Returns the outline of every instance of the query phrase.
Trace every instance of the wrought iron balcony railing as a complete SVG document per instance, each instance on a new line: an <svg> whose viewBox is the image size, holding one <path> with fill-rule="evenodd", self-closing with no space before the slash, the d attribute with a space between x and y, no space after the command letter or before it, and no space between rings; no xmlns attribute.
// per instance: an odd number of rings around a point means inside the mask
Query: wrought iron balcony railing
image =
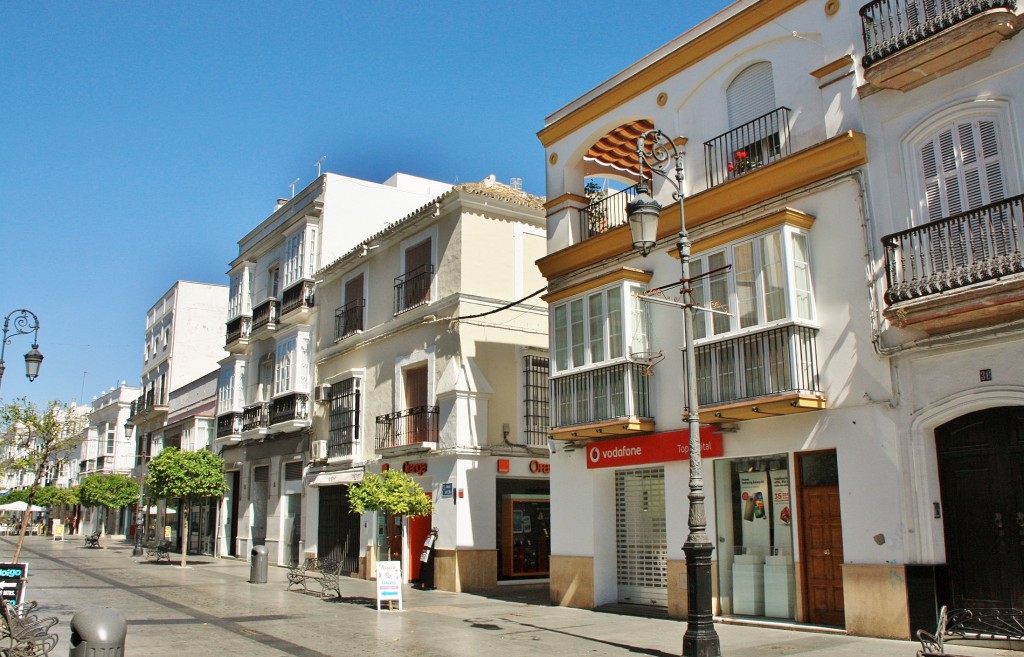
<svg viewBox="0 0 1024 657"><path fill-rule="evenodd" d="M289 313L300 308L305 309L312 308L314 304L314 293L313 295L314 281L311 279L302 279L292 285L283 292L281 303L281 317Z"/></svg>
<svg viewBox="0 0 1024 657"><path fill-rule="evenodd" d="M790 155L789 124L789 108L779 108L704 143L706 174L708 188L730 181L745 173L767 165Z"/></svg>
<svg viewBox="0 0 1024 657"><path fill-rule="evenodd" d="M437 442L439 433L439 406L420 406L376 417L376 450L380 450L429 442Z"/></svg>
<svg viewBox="0 0 1024 657"><path fill-rule="evenodd" d="M335 320L335 339L338 340L364 329L363 321L365 305L365 299L358 298L350 301L344 305L336 309Z"/></svg>
<svg viewBox="0 0 1024 657"><path fill-rule="evenodd" d="M587 371L552 377L550 381L551 393L552 428L582 425L620 418L642 418L651 417L650 400L650 377L645 375L647 365L627 362L615 364Z"/></svg>
<svg viewBox="0 0 1024 657"><path fill-rule="evenodd" d="M1022 256L1024 249L1024 194L1010 199L882 237L885 252L887 287L884 299L888 305L946 291L1024 271Z"/></svg>
<svg viewBox="0 0 1024 657"><path fill-rule="evenodd" d="M405 274L394 279L395 299L395 315L424 304L430 302L430 291L434 270L433 265L427 264L415 268Z"/></svg>
<svg viewBox="0 0 1024 657"><path fill-rule="evenodd" d="M217 438L223 438L234 435L236 436L240 434L242 429L243 415L237 411L217 416Z"/></svg>
<svg viewBox="0 0 1024 657"><path fill-rule="evenodd" d="M284 422L309 419L309 395L304 393L292 393L287 395L273 399L270 403L270 424L272 425Z"/></svg>
<svg viewBox="0 0 1024 657"><path fill-rule="evenodd" d="M626 205L636 196L638 185L634 185L594 201L586 207L580 210L581 224L581 234L584 240L590 238L627 223L628 217Z"/></svg>
<svg viewBox="0 0 1024 657"><path fill-rule="evenodd" d="M241 428L243 432L253 431L268 428L270 421L270 402L260 402L245 407L242 414L242 424Z"/></svg>
<svg viewBox="0 0 1024 657"><path fill-rule="evenodd" d="M703 407L796 392L819 393L816 339L817 329L794 324L766 330L695 347L699 404Z"/></svg>
<svg viewBox="0 0 1024 657"><path fill-rule="evenodd" d="M860 8L865 52L862 61L865 68L897 52L990 9L1002 8L1014 10L1016 6L1015 0L875 0Z"/></svg>
<svg viewBox="0 0 1024 657"><path fill-rule="evenodd" d="M243 315L229 321L226 327L226 345L230 346L244 339L249 339L252 326L252 317L247 315Z"/></svg>
<svg viewBox="0 0 1024 657"><path fill-rule="evenodd" d="M265 328L274 329L279 320L279 304L276 298L271 297L267 299L253 309L252 322L252 332Z"/></svg>

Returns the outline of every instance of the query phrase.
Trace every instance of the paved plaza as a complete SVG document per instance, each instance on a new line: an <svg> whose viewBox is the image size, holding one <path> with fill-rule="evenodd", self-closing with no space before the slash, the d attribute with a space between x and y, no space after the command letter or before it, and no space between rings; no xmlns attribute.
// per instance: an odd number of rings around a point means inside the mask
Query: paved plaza
<svg viewBox="0 0 1024 657"><path fill-rule="evenodd" d="M87 549L81 536L57 543L46 537L27 537L21 559L29 563L28 599L38 601L43 615L58 617L59 643L51 655L68 655L71 617L85 608L109 606L119 609L129 621L126 657L226 657L332 657L376 655L423 657L509 657L559 655L667 657L680 654L685 622L545 605L540 587L502 586L491 596L407 589L404 611L375 610L374 583L350 578L342 583L343 598L324 601L312 595L286 591L286 570L271 566L267 584L248 584L250 565L241 561L190 556L187 568L131 556L131 546L119 540L106 541L107 549ZM717 623L723 656L913 657L917 649L916 643L852 637L840 634ZM992 657L1021 654L1008 651L957 647L960 654ZM7 561L13 552L15 537L0 537L0 555Z"/></svg>

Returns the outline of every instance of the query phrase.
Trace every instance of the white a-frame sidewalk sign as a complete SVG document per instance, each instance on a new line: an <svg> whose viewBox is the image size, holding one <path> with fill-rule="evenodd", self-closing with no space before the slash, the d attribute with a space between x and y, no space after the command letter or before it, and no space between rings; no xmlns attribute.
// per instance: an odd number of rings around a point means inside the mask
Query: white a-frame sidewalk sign
<svg viewBox="0 0 1024 657"><path fill-rule="evenodd" d="M397 599L399 612L403 609L402 602L402 566L401 561L384 561L376 563L377 587L377 610L380 611L382 602L387 602L390 608L392 603Z"/></svg>

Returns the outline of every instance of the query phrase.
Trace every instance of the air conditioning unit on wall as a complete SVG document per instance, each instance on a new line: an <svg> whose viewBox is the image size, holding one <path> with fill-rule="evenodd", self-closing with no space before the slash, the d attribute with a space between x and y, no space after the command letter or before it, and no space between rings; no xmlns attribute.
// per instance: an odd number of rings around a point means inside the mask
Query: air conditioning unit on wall
<svg viewBox="0 0 1024 657"><path fill-rule="evenodd" d="M311 459L314 461L327 461L327 441L323 440L316 440L311 442Z"/></svg>
<svg viewBox="0 0 1024 657"><path fill-rule="evenodd" d="M328 384L323 384L315 387L314 392L314 401L317 402L324 403L330 401L331 386Z"/></svg>

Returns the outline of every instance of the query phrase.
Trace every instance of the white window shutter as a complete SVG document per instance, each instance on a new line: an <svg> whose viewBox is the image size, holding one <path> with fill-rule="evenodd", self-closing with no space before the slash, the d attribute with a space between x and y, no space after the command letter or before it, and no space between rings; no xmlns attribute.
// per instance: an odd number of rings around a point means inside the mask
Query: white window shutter
<svg viewBox="0 0 1024 657"><path fill-rule="evenodd" d="M770 62L759 62L744 69L730 84L726 94L730 128L741 126L776 109L772 68Z"/></svg>

